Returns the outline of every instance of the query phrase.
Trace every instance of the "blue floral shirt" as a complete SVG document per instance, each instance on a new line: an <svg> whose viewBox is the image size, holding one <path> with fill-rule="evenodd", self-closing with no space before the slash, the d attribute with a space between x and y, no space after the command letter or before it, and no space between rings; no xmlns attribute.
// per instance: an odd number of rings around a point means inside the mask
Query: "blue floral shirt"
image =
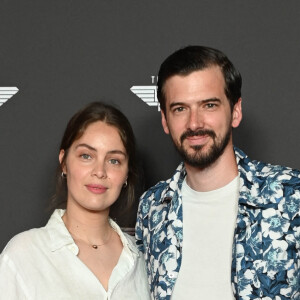
<svg viewBox="0 0 300 300"><path fill-rule="evenodd" d="M232 267L232 287L235 298L240 300L257 299L271 300L300 299L300 172L289 168L267 164L257 161L252 161L240 150L235 148L236 157L240 179L240 192L237 218L233 244ZM172 178L166 181L161 181L143 194L140 200L136 229L137 246L144 253L148 270L148 278L151 288L152 298L156 300L168 300L171 296L180 268L182 257L183 227L181 186L186 173L183 162L181 163Z"/></svg>

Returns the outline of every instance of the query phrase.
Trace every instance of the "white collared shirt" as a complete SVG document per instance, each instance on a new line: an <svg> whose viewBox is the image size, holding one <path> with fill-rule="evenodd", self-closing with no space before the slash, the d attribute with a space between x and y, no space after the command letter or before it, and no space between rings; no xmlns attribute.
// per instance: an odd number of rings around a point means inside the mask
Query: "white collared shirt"
<svg viewBox="0 0 300 300"><path fill-rule="evenodd" d="M116 223L110 220L111 225L119 235L123 244L123 249L118 262L112 272L109 282L107 292L103 287L98 279L82 261L77 257L79 250L62 220L64 210L55 210L46 226L41 228L26 231L15 236L4 249L0 257L0 299L44 299L69 299L128 300L146 300L150 299L145 266L143 258L139 253L132 237L123 233Z"/></svg>

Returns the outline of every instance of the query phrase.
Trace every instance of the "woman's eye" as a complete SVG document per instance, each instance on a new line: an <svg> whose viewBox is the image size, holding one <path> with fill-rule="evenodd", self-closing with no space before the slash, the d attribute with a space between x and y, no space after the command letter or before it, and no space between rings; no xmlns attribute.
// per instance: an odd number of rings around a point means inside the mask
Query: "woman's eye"
<svg viewBox="0 0 300 300"><path fill-rule="evenodd" d="M92 158L91 157L89 154L82 154L81 156L84 160L88 160Z"/></svg>
<svg viewBox="0 0 300 300"><path fill-rule="evenodd" d="M120 161L116 159L111 159L110 158L109 163L116 165L116 164L120 164Z"/></svg>

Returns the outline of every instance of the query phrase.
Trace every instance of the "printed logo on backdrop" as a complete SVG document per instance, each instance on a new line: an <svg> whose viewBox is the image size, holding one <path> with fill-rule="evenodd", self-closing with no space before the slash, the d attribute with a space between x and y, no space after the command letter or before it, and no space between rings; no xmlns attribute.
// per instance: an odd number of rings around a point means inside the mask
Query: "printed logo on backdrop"
<svg viewBox="0 0 300 300"><path fill-rule="evenodd" d="M160 111L160 106L157 97L157 86L155 85L153 85L157 79L157 76L151 76L152 85L132 86L130 89L133 93L149 106L156 106L158 107L158 111Z"/></svg>
<svg viewBox="0 0 300 300"><path fill-rule="evenodd" d="M16 87L0 87L0 106L2 105L6 102L20 90Z"/></svg>

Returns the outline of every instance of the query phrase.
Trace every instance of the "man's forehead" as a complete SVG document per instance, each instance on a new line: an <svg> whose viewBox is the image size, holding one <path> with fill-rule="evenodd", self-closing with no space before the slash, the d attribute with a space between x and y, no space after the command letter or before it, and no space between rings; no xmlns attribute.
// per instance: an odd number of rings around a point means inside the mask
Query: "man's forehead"
<svg viewBox="0 0 300 300"><path fill-rule="evenodd" d="M206 89L225 91L225 80L222 72L220 67L216 66L211 67L200 70L193 71L188 74L177 74L170 77L166 80L164 87L164 91L165 95L172 92L177 91L188 91Z"/></svg>
<svg viewBox="0 0 300 300"><path fill-rule="evenodd" d="M203 74L211 72L215 73L216 76L221 76L224 80L224 76L221 67L217 65L210 65L206 67L205 68L193 70L172 75L166 80L166 82L171 79L176 77L184 79L196 74Z"/></svg>

